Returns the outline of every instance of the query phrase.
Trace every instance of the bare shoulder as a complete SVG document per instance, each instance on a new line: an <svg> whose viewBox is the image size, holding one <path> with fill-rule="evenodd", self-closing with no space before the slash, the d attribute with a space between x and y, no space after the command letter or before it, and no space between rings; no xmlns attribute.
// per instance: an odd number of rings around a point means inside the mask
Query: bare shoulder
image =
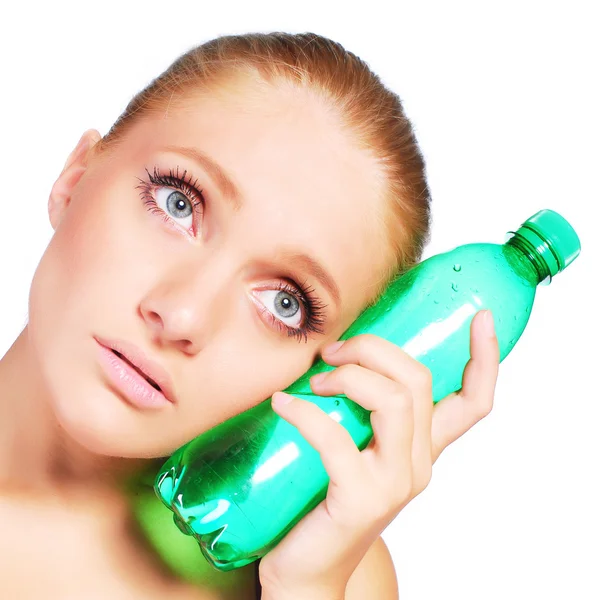
<svg viewBox="0 0 600 600"><path fill-rule="evenodd" d="M130 529L127 503L121 501L119 494L95 490L89 485L86 489L50 490L46 493L30 493L0 489L0 521L2 528L0 539L0 598L48 598L48 590L53 590L51 598L84 598L88 600L165 600L255 600L252 564L227 574L217 573L196 585L186 583L174 576Z"/></svg>
<svg viewBox="0 0 600 600"><path fill-rule="evenodd" d="M389 551L383 539L380 536L370 548L351 576L346 588L345 600L364 600L364 598L377 598L381 600L398 600L399 594L395 567Z"/></svg>

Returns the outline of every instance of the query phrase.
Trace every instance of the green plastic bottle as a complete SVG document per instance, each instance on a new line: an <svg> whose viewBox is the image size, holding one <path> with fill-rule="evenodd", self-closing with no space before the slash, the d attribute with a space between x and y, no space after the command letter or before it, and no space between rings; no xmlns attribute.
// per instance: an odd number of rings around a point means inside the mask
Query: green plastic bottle
<svg viewBox="0 0 600 600"><path fill-rule="evenodd" d="M502 244L478 243L463 245L451 251L430 257L392 282L376 305L365 310L340 339L370 332L394 343L431 370L433 378L433 397L434 403L461 387L463 370L469 359L470 322L478 310L492 309L502 360L511 351L527 324L537 287L567 267L581 252L578 236L568 222L554 211L542 210L529 219ZM270 399L207 431L175 452L162 468L155 481L155 492L173 512L175 522L182 532L196 539L206 560L220 571L229 571L259 559L272 549L301 518L325 498L329 479L319 455L296 429L272 410ZM312 394L309 379L315 374L335 368L319 360L309 371L284 391L314 403L348 430L359 449L364 449L372 437L369 412L343 395L324 397ZM192 554L177 554L177 541L155 529L154 544L171 566L185 576L194 571ZM147 521L146 530L154 525Z"/></svg>

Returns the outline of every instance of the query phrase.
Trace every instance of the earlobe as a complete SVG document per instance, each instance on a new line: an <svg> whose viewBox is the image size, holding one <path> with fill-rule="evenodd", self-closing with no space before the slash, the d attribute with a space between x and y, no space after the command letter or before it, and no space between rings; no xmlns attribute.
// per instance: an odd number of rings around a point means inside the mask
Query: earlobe
<svg viewBox="0 0 600 600"><path fill-rule="evenodd" d="M51 190L49 198L48 207L50 222L55 231L68 205L74 188L77 183L87 168L89 151L102 137L96 129L90 129L84 132L77 145L68 157L61 173L55 182Z"/></svg>

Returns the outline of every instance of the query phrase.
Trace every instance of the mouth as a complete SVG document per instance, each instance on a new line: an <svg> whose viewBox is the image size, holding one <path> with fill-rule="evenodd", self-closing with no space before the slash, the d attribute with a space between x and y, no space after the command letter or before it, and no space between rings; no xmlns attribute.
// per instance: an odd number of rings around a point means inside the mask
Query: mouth
<svg viewBox="0 0 600 600"><path fill-rule="evenodd" d="M106 358L116 357L119 361L121 368L128 368L130 373L134 372L148 383L146 387L148 393L155 394L149 390L151 388L160 393L161 397L173 404L177 402L172 381L168 370L162 365L160 360L155 360L151 355L146 353L142 348L124 339L104 339L94 335L97 343L104 348Z"/></svg>
<svg viewBox="0 0 600 600"><path fill-rule="evenodd" d="M160 386L153 380L149 377L140 369L135 365L129 361L126 357L117 351L112 348L112 352L122 360L128 364L146 380L154 388L162 393Z"/></svg>

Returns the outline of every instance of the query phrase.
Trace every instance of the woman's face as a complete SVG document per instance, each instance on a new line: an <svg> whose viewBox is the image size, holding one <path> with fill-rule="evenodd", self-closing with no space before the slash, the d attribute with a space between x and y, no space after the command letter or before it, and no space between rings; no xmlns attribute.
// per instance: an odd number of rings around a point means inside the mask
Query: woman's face
<svg viewBox="0 0 600 600"><path fill-rule="evenodd" d="M50 197L50 216L55 233L35 273L30 295L28 334L58 420L67 433L91 451L116 457L162 457L211 427L255 405L288 386L311 367L323 346L337 339L363 309L389 260L379 224L383 208L375 163L367 153L354 147L322 103L310 94L296 90L239 83L228 91L193 97L156 115L137 121L119 145L84 162L81 156L59 177ZM128 341L167 371L173 384L175 402L151 408L135 407L112 387L100 365L98 338ZM315 274L302 254L312 258L338 291L339 299ZM316 302L319 332L299 332L312 320L304 302ZM303 297L302 287L310 288L308 297Z"/></svg>

